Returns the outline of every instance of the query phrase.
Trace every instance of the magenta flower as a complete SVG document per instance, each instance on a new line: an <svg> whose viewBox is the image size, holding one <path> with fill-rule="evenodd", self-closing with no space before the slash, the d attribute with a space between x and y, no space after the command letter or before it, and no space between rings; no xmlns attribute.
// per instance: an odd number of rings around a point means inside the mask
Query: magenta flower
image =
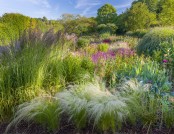
<svg viewBox="0 0 174 134"><path fill-rule="evenodd" d="M167 63L169 61L165 59L164 58L163 63Z"/></svg>
<svg viewBox="0 0 174 134"><path fill-rule="evenodd" d="M111 59L115 58L115 53L113 51L103 52L99 52L101 51L97 52L97 53L92 55L92 61L95 63L97 63L101 60L105 61Z"/></svg>

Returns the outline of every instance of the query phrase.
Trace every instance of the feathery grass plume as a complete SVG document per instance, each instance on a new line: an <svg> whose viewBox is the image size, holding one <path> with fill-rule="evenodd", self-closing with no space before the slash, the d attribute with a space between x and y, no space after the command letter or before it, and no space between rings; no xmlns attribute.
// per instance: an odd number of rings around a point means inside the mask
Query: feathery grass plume
<svg viewBox="0 0 174 134"><path fill-rule="evenodd" d="M138 82L138 80L136 79L129 79L131 80L126 80L121 84L119 88L122 93L123 91L129 93L127 94L133 93L135 93L140 92L138 93L144 92L142 93L147 92L148 92L150 88L151 84L143 84L142 82Z"/></svg>
<svg viewBox="0 0 174 134"><path fill-rule="evenodd" d="M56 95L57 98L60 99L60 103L62 110L62 112L68 114L69 118L69 121L73 121L79 130L80 129L86 127L87 123L87 105L92 96L96 95L95 92L96 94L95 88L86 89L86 86L82 84L82 85L77 86L77 85L70 87L69 91L65 91Z"/></svg>
<svg viewBox="0 0 174 134"><path fill-rule="evenodd" d="M100 95L98 95L91 100L88 104L88 115L90 118L90 119L94 121L94 126L95 126L100 130L104 131L108 131L110 128L114 132L117 130L121 129L122 125L122 124L125 120L129 112L128 109L125 98L122 97L117 95L112 95L111 93L107 92L103 92L101 91Z"/></svg>
<svg viewBox="0 0 174 134"><path fill-rule="evenodd" d="M31 102L27 102L22 104L18 106L17 111L15 114L14 118L10 124L8 126L6 130L6 134L9 131L12 126L16 126L22 121L26 121L31 122L29 121L34 121L43 125L47 127L50 131L54 131L59 127L60 113L59 105L59 101L55 98L49 96L47 97L37 98L32 100Z"/></svg>
<svg viewBox="0 0 174 134"><path fill-rule="evenodd" d="M88 84L75 87L69 91L58 93L57 96L60 100L60 103L64 112L68 114L70 118L69 119L75 122L75 123L78 128L82 128L86 126L87 120L88 119L90 119L91 124L92 122L95 128L96 126L99 130L103 131L106 131L110 129L110 127L113 131L113 132L117 129L121 128L122 124L128 113L128 109L126 103L125 104L126 99L118 95L113 95L108 91L105 88L105 91L97 84L88 83Z"/></svg>

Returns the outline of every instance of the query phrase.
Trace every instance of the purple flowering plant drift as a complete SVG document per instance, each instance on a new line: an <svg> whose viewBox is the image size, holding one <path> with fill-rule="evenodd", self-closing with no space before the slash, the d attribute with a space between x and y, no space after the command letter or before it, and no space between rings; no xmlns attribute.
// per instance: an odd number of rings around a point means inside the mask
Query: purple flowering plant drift
<svg viewBox="0 0 174 134"><path fill-rule="evenodd" d="M112 59L114 59L116 55L115 54L113 51L103 52L100 51L92 55L92 61L97 64L98 63L101 61L104 61L102 62Z"/></svg>
<svg viewBox="0 0 174 134"><path fill-rule="evenodd" d="M135 55L135 51L131 49L127 48L119 48L118 50L117 48L116 55L127 57L130 57Z"/></svg>

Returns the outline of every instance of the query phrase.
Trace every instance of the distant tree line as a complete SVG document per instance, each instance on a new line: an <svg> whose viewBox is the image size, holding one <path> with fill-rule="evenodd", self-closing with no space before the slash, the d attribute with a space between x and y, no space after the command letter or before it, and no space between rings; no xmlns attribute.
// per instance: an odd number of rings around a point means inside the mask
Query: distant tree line
<svg viewBox="0 0 174 134"><path fill-rule="evenodd" d="M62 15L61 19L57 20L49 20L45 17L41 18L32 18L25 16L21 14L13 13L5 13L0 19L0 44L4 44L8 43L12 40L18 39L27 29L38 29L44 32L51 28L52 28L56 31L61 30L65 30L63 31L70 34L74 33L78 36L84 35L88 35L96 33L101 33L105 32L114 33L124 33L128 31L135 31L139 29L146 29L151 27L162 26L174 26L174 0L136 0L132 3L131 7L121 14L119 16L115 7L110 4L106 4L99 8L97 12L97 16L88 18L80 15L64 14Z"/></svg>

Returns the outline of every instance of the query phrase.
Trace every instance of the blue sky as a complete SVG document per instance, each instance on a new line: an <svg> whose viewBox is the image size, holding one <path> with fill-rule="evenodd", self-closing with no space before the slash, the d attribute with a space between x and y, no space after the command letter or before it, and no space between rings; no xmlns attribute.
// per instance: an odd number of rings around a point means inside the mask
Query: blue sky
<svg viewBox="0 0 174 134"><path fill-rule="evenodd" d="M89 17L92 16L96 16L97 12L97 9L106 3L109 3L116 7L117 11L119 14L123 12L127 8L129 8L133 0L0 0L0 16L5 13L15 12L16 13L21 13L28 16L33 17L41 17L45 16L49 19L55 19L60 18L61 15L65 13L78 14Z"/></svg>

